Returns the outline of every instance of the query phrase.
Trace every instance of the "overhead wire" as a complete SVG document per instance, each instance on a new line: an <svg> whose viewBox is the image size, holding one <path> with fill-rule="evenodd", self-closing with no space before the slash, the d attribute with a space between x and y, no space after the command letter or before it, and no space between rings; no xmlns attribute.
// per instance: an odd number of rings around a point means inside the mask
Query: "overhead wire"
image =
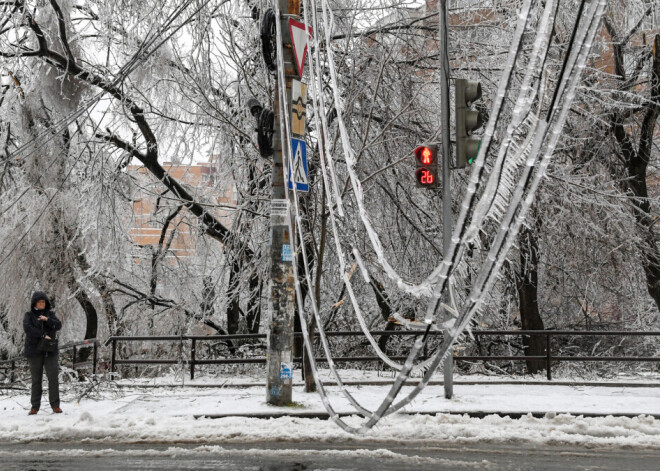
<svg viewBox="0 0 660 471"><path fill-rule="evenodd" d="M391 406L407 375L412 367L412 360L416 354L414 347L389 394L375 413L372 413L367 422L359 428L349 426L338 418L334 412L324 392L323 386L315 372L315 379L325 405L334 420L346 430L354 432L359 431L364 431L377 422L381 416L391 414L408 403L424 388L439 365L449 352L449 347L462 332L480 304L481 294L494 280L506 254L513 241L523 219L526 209L531 204L531 200L541 178L548 160L551 156L563 124L562 120L558 119L551 130L551 135L554 139L546 148L539 171L533 162L526 167L528 177L521 180L519 186L523 185L523 192L518 191L513 195L517 197L517 203L511 205L504 222L501 226L496 240L497 244L492 247L491 252L495 251L495 255L489 258L489 262L480 271L479 276L472 289L468 298L470 302L469 309L464 309L459 319L458 326L453 330L451 338L444 342L432 358L432 363L420 382L406 398ZM538 152L547 135L546 130L548 125L541 123L537 128L533 145L530 152ZM286 122L288 116L286 94L282 84L280 90L282 109L284 117L280 116L282 124L282 141L285 142L284 130L289 128ZM569 76L572 80L572 91L573 95L569 95L564 101L565 108L569 105L574 95L574 89L580 74L575 72L575 60ZM590 25L597 24L596 18L601 19L603 1L591 9ZM584 61L587 53L590 48L591 41L581 43L579 54L582 61L580 66L584 68ZM304 325L303 332L306 348L313 360L313 349ZM300 218L298 207L296 188L293 184L294 205L298 222ZM293 167L293 157L289 146L286 153L289 167ZM527 9L527 16L520 15L519 19L524 20L522 31L526 28L530 9ZM590 27L585 30L585 36L591 35L596 28ZM521 208L520 204L525 188L529 188ZM327 191L328 187L327 176L322 169L324 182ZM528 187L529 175L534 175L531 188ZM520 50L516 49L512 63L514 64ZM296 273L297 293L300 297L298 277ZM560 96L564 96L565 87L561 87ZM309 284L309 275L308 266L306 266L306 274ZM303 235L302 230L298 229L302 241ZM302 319L302 306L299 300L299 305ZM283 72L280 72L281 81L283 84ZM574 57L574 55L567 54L567 59ZM310 63L310 70L312 70L313 64L313 59ZM521 96L528 92L525 88ZM313 371L315 371L315 365L312 360ZM315 81L312 76L313 90ZM296 272L296 264L294 264L294 272ZM343 259L339 264L344 265ZM325 155L324 148L321 155ZM317 320L318 325L323 325ZM302 259L306 262L306 256ZM319 313L315 311L315 317ZM355 259L360 260L358 255ZM431 328L429 324L427 331ZM420 343L416 342L415 347ZM304 244L302 248L304 254Z"/></svg>
<svg viewBox="0 0 660 471"><path fill-rule="evenodd" d="M325 30L327 61L330 72L332 89L335 100L334 106L336 111L349 174L358 203L360 217L367 230L369 237L382 265L386 271L389 265L385 259L379 239L368 219L368 215L362 199L361 187L349 155L353 152L347 133L343 118L343 112L338 90L337 75L334 66L330 41L331 34L329 25L333 24L331 17L331 11L323 0L323 25ZM402 366L389 358L380 348L377 342L370 333L367 324L362 315L360 306L353 290L351 282L346 273L346 266L339 241L340 239L334 223L332 206L329 206L332 225L335 236L335 241L340 259L340 267L342 271L342 276L362 331L381 360L397 371ZM522 42L522 36L529 13L529 0L527 4L528 8L521 13L521 18L525 20L521 26L519 21L517 36ZM394 277L399 289L409 292L406 285L398 274L394 273ZM425 369L431 362L431 358L415 367L415 371ZM315 44L315 50L319 52L319 33L314 36ZM320 109L323 110L323 102L324 98L322 93L315 94L321 102ZM316 1L312 0L312 15L316 15L317 8ZM433 315L427 315L424 322L433 322ZM505 73L503 80L508 85L508 78ZM341 196L336 194L335 199L340 200ZM491 120L495 119L495 112L491 116ZM512 71L515 62L509 67ZM323 119L324 113L320 112L321 118ZM328 127L324 125L324 134ZM387 273L392 275L393 270ZM516 54L520 48L516 48Z"/></svg>
<svg viewBox="0 0 660 471"><path fill-rule="evenodd" d="M361 184L355 172L355 163L354 154L343 115L343 106L339 91L338 81L331 44L330 30L333 24L332 13L326 0L322 0L323 20L325 30L327 59L340 136L347 168L362 222L366 229L369 240L379 263L389 278L403 291L416 296L434 296L439 299L445 288L444 283L462 255L462 251L451 258L440 263L425 280L417 285L404 280L388 262L379 237L372 225L365 206ZM530 15L531 0L526 0L522 7L517 28L512 42L509 56L514 58L506 67L500 83L500 88L486 130L480 155L473 169L473 180L468 187L468 193L475 196L484 175L484 156L490 146L490 140L503 107L504 97L508 89L514 66L521 48L523 33ZM471 199L466 211L471 214L475 199ZM464 244L467 238L465 233L459 235L458 242ZM457 231L463 229L460 224L465 222L467 215L457 225ZM473 219L471 227L475 227L482 221ZM312 6L316 12L316 1L312 0ZM433 316L427 312L426 320ZM314 39L318 48L318 37ZM437 287L439 279L442 283ZM520 18L526 20L521 23ZM474 231L468 235L473 236Z"/></svg>
<svg viewBox="0 0 660 471"><path fill-rule="evenodd" d="M352 396L343 385L332 361L320 318L316 305L316 300L312 297L313 311L319 327L319 331L326 356L331 369L344 395L355 408L368 418L367 422L357 429L348 425L335 414L316 371L313 350L307 334L306 321L302 312L302 300L298 301L303 332L306 348L310 354L310 361L316 384L325 405L333 420L346 430L355 433L366 430L374 425L386 411L397 395L401 387L408 378L413 368L413 362L426 341L431 325L427 326L426 332L422 338L418 338L405 363L401 367L394 385L375 413L368 413ZM290 127L284 79L281 47L280 43L278 53L280 65L279 69L280 83L279 89L280 99L280 120L281 140L285 146L285 153L288 163L288 168L293 168L293 158L289 141L288 131ZM292 184L296 213L296 224L301 240L305 237L301 228L296 185ZM310 276L304 244L302 244L303 260L307 282L310 283ZM294 264L294 280L297 296L301 296L296 264ZM343 270L346 287L356 303L351 284ZM369 277L362 265L363 276ZM290 230L293 235L293 228L289 219ZM355 305L357 313L359 310L359 304ZM310 63L310 71L314 64ZM359 253L356 260L360 261ZM390 360L385 355L385 361ZM317 82L312 78L313 84ZM296 249L293 254L298 254ZM307 19L305 21L307 29ZM346 265L342 261L342 266Z"/></svg>
<svg viewBox="0 0 660 471"><path fill-rule="evenodd" d="M319 393L325 406L333 420L346 431L357 433L371 427L379 420L379 410L374 414L367 410L356 401L344 386L334 366L320 318L316 302L312 294L312 303L327 359L344 395L357 410L369 419L360 429L350 426L337 415L332 406L318 375L314 358L312 345L308 333L308 327L303 314L302 297L297 264L293 263L294 283L299 311L305 346L310 358L310 364ZM291 147L288 143L290 126L287 102L281 41L277 41L278 45L278 69L279 79L278 92L280 99L280 128L281 138L284 143L285 149L282 154L286 156L288 168L293 168L293 157ZM426 342L428 329L426 334L417 339L406 360L393 387L398 388L408 378L415 359ZM296 227L301 240L304 240L297 194L297 187L294 183L292 187L294 206L296 213ZM307 282L311 284L310 273L304 244L301 244ZM288 218L289 231L292 235L293 253L297 255L297 243L291 218ZM396 394L392 393L387 396L383 404L388 401L392 401ZM281 31L278 26L278 39L281 38ZM285 191L288 195L288 186L285 184ZM279 18L279 12L276 6L276 11Z"/></svg>
<svg viewBox="0 0 660 471"><path fill-rule="evenodd" d="M518 194L517 203L510 206L487 258L487 262L481 270L479 275L475 281L466 305L462 309L461 315L452 335L454 338L467 327L469 322L479 308L482 298L481 293L488 291L497 278L499 272L505 261L507 253L513 245L526 214L530 207L540 182L544 175L557 143L570 108L593 41L598 31L598 26L605 10L606 0L597 0L592 3L584 20L587 25L580 28L583 39L577 50L567 52L566 60L569 64L570 73L562 77L563 86L559 97L563 97L561 109L553 111L554 121L550 123L541 119L536 135L530 157L543 150L541 159L534 159L534 164L526 166L525 173L516 190ZM404 399L392 407L389 412L393 413L410 403L430 380L432 376L426 373L418 386ZM448 353L451 342L444 342L439 351L445 357ZM438 357L429 371L438 366L441 361ZM584 18L578 18L576 23L582 23Z"/></svg>
<svg viewBox="0 0 660 471"><path fill-rule="evenodd" d="M348 273L347 266L336 221L337 217L331 199L328 199L328 208L343 281L349 295L359 323L365 336L380 359L395 370L399 370L404 366L392 360L381 348L371 334L352 286ZM309 69L312 86L314 106L319 112L314 114L317 126L320 117L322 127L321 131L322 135L321 144L327 143L329 139L329 128L324 110L327 108L322 91L321 74L317 72L321 66L319 54L318 40L314 46L315 56L310 58ZM322 171L324 181L326 185L326 191L330 192L327 175L323 163L331 160L327 147L321 147ZM353 246L353 254L366 282L369 283L369 276L358 250ZM312 19L314 27L318 30L318 23L315 6L311 9L307 5L305 11L312 11ZM415 366L414 371L422 370L428 363L427 361ZM335 194L336 201L341 201L341 195ZM305 16L305 24L308 28L308 20ZM309 4L305 0L305 5Z"/></svg>
<svg viewBox="0 0 660 471"><path fill-rule="evenodd" d="M386 412L398 393L398 391L412 369L412 365L409 357L403 367L401 368L393 389L392 389L379 408L369 419L367 423L362 426L368 428L379 420L380 416ZM359 305L354 295L350 281L346 275L345 269L343 275L345 285L353 302L356 313L361 324L362 329L369 339L370 335L367 327L364 322L359 313ZM341 107L338 98L336 83L334 81L333 86L335 97L335 107L337 111L340 130L341 132L342 126ZM387 363L392 363L378 347L374 340L372 344L381 358ZM330 67L332 78L332 60L330 47L327 41L326 45L328 48L328 60ZM327 18L324 17L326 32L326 40L329 34ZM345 153L349 153L353 150L349 147L348 149L344 141L344 149ZM361 206L361 216L366 226L367 224L364 219L365 214ZM326 6L324 2L324 14L327 14ZM415 353L415 348L412 349L411 354ZM311 11L316 12L316 7ZM355 190L355 179L353 181ZM318 39L316 46L318 49ZM350 162L349 164L349 173L350 171ZM429 361L424 363L431 363ZM429 320L426 321L430 324ZM426 331L431 327L429 326Z"/></svg>
<svg viewBox="0 0 660 471"><path fill-rule="evenodd" d="M291 200L288 195L288 169L293 169L293 159L290 142L290 127L284 71L281 24L277 22L276 29L278 86L276 92L279 96L280 109L278 114L280 125L281 142L283 147L282 154L286 162L285 178L285 192L287 201ZM342 392L352 405L361 413L366 416L371 416L371 412L357 402L344 386L342 381L334 365L325 333L322 329L321 321L316 302L312 294L312 307L319 329L321 340L329 366ZM313 349L308 349L308 326L303 312L302 297L297 264L293 263L295 289L303 338L311 365L312 371L316 370ZM293 198L296 215L295 229L293 226L290 215L287 219L291 238L293 255L295 260L297 253L296 233L300 236L300 241L304 240L298 203L297 186L294 182L293 187ZM325 391L324 386L318 379L318 374L314 373L314 378L317 383L317 388L324 404L332 418L343 428L350 427L341 420L334 410ZM311 278L305 244L301 243L305 275L307 283L311 286ZM276 17L280 18L279 7L276 3L275 9Z"/></svg>

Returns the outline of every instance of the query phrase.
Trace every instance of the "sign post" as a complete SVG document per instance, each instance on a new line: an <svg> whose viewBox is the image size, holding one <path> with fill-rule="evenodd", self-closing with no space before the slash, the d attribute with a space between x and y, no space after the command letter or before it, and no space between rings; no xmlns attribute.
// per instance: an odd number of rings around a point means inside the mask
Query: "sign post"
<svg viewBox="0 0 660 471"><path fill-rule="evenodd" d="M292 135L290 142L280 142L280 112L285 109L280 102L280 93L276 91L274 106L275 117L274 122L270 228L271 251L270 321L267 344L267 403L279 406L290 404L292 400L292 386L295 303L295 291L293 273L294 254L292 250L295 233L289 233L291 204L286 197L285 176L290 190L296 184L296 191L309 191L306 144L304 140L305 130L306 85L293 78L302 76L308 37L303 24L301 31L299 21L289 18L300 14L300 0L278 0L280 12L289 17L287 31L282 27L283 44L286 98L292 111L290 122L292 130L285 130L284 136ZM285 174L283 150L290 146L293 157L293 166L287 161ZM279 90L277 73L275 79L275 90Z"/></svg>

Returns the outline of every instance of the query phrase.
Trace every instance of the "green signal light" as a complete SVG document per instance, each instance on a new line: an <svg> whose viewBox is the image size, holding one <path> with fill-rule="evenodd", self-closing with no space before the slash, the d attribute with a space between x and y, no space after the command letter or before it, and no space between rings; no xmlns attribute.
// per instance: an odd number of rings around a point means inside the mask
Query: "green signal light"
<svg viewBox="0 0 660 471"><path fill-rule="evenodd" d="M481 147L482 142L483 141L479 140L477 142L477 151L475 156L468 159L468 164L471 165L473 164L477 157Z"/></svg>

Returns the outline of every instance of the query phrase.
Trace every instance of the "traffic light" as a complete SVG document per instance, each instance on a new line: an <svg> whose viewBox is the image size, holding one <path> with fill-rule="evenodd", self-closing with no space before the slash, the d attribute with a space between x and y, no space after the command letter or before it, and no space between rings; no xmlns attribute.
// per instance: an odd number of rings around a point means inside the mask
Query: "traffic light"
<svg viewBox="0 0 660 471"><path fill-rule="evenodd" d="M437 158L437 146L433 145L423 145L415 148L414 155L417 161L417 168L415 173L415 177L417 182L417 186L427 188L436 188L438 185Z"/></svg>
<svg viewBox="0 0 660 471"><path fill-rule="evenodd" d="M484 123L484 117L481 112L470 108L475 101L481 98L482 94L481 84L475 81L471 81L464 79L455 79L455 111L456 133L456 168L463 168L467 165L473 163L477 156L481 145L481 141L470 137L473 131L481 127Z"/></svg>

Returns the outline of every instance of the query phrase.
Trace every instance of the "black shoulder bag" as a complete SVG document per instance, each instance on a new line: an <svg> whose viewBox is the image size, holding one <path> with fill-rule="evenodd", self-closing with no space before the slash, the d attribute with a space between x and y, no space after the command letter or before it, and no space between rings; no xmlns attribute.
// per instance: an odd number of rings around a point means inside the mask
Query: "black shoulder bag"
<svg viewBox="0 0 660 471"><path fill-rule="evenodd" d="M57 351L58 347L58 338L52 338L48 339L42 336L39 340L37 347L39 351L51 353ZM43 322L42 324L42 335L43 333Z"/></svg>

